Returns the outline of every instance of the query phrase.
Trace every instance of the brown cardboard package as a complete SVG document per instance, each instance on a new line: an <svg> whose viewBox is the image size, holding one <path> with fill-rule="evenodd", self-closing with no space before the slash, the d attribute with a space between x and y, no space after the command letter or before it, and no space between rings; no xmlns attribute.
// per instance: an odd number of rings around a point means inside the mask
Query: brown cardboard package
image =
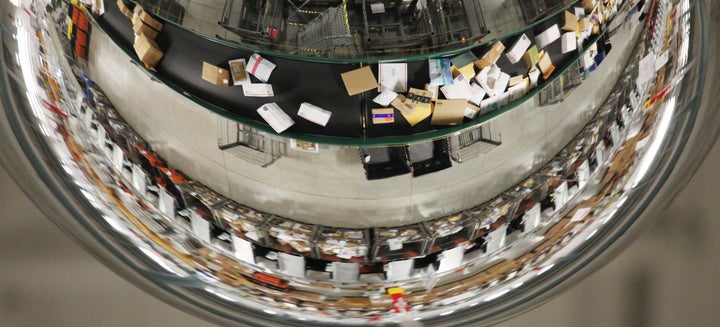
<svg viewBox="0 0 720 327"><path fill-rule="evenodd" d="M475 66L481 70L486 67L493 65L502 54L505 49L504 43L497 41L483 56L483 57L475 61Z"/></svg>
<svg viewBox="0 0 720 327"><path fill-rule="evenodd" d="M153 28L142 21L138 19L133 24L133 30L136 35L138 35L143 34L149 38L154 40L157 35L160 32Z"/></svg>
<svg viewBox="0 0 720 327"><path fill-rule="evenodd" d="M349 71L341 74L341 77L348 93L350 96L358 94L378 87L378 83L376 78L369 66L364 67Z"/></svg>
<svg viewBox="0 0 720 327"><path fill-rule="evenodd" d="M432 115L431 122L432 125L458 125L462 123L465 116L465 110L467 106L467 101L463 99L459 99L455 100L440 100L436 101L434 110Z"/></svg>
<svg viewBox="0 0 720 327"><path fill-rule="evenodd" d="M538 67L542 73L544 79L548 79L555 69L555 67L552 63L551 59L548 53L543 51L543 53L541 53L540 58L538 63Z"/></svg>
<svg viewBox="0 0 720 327"><path fill-rule="evenodd" d="M140 20L148 25L153 28L159 31L163 29L163 24L151 16L145 11L144 11L140 14L139 18Z"/></svg>
<svg viewBox="0 0 720 327"><path fill-rule="evenodd" d="M583 0L582 3L584 9L588 12L592 11L595 7L595 5L597 0Z"/></svg>
<svg viewBox="0 0 720 327"><path fill-rule="evenodd" d="M372 114L372 123L375 124L394 123L394 108L375 108L371 110Z"/></svg>
<svg viewBox="0 0 720 327"><path fill-rule="evenodd" d="M221 86L229 86L230 73L229 70L224 69L203 61L202 79L216 85Z"/></svg>
<svg viewBox="0 0 720 327"><path fill-rule="evenodd" d="M117 0L117 5L120 10L124 15L130 19L134 18L133 17L133 12L127 7L123 1L124 0Z"/></svg>
<svg viewBox="0 0 720 327"><path fill-rule="evenodd" d="M575 14L565 10L564 14L563 23L563 27L562 25L561 30L565 31L569 31L573 32L577 31L578 27L578 20L576 15Z"/></svg>
<svg viewBox="0 0 720 327"><path fill-rule="evenodd" d="M527 68L531 68L535 66L538 62L539 60L539 56L538 49L536 45L534 45L524 53L522 60Z"/></svg>
<svg viewBox="0 0 720 327"><path fill-rule="evenodd" d="M141 21L158 31L161 31L163 27L163 24L154 18L148 13L139 5L134 8L132 20L134 25L138 20Z"/></svg>
<svg viewBox="0 0 720 327"><path fill-rule="evenodd" d="M163 52L159 48L155 42L144 34L139 34L134 45L134 48L141 62L153 68L163 57Z"/></svg>

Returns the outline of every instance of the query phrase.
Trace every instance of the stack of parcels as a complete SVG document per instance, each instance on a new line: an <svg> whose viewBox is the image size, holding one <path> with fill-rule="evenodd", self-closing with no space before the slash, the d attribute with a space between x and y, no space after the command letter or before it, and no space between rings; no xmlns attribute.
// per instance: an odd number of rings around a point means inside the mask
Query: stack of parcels
<svg viewBox="0 0 720 327"><path fill-rule="evenodd" d="M251 208L240 205L233 201L229 201L220 205L219 210L221 218L227 222L235 231L235 233L257 242L261 242L262 233L259 228L271 215L261 212L259 212Z"/></svg>
<svg viewBox="0 0 720 327"><path fill-rule="evenodd" d="M144 63L148 68L152 68L161 60L164 55L154 40L163 27L163 24L158 21L148 14L140 5L136 5L132 17L133 29L135 36L134 48L138 56L140 61ZM118 5L119 7L122 0L119 0Z"/></svg>
<svg viewBox="0 0 720 327"><path fill-rule="evenodd" d="M275 241L282 245L287 245L291 247L296 251L300 253L305 253L312 252L312 245L313 227L310 225L304 224L278 218L276 218L267 225L271 226L268 232L269 236L273 237Z"/></svg>
<svg viewBox="0 0 720 327"><path fill-rule="evenodd" d="M368 253L368 249L365 230L341 229L334 229L325 227L319 235L317 242L317 247L320 255L331 256L335 256L339 258L348 260L354 257L365 257Z"/></svg>
<svg viewBox="0 0 720 327"><path fill-rule="evenodd" d="M467 219L462 219L462 214L458 214L442 218L431 221L426 223L427 230L435 237L442 237L452 235L457 233L463 230L468 222Z"/></svg>
<svg viewBox="0 0 720 327"><path fill-rule="evenodd" d="M404 227L400 229L395 228L383 229L376 231L376 242L379 243L383 242L388 244L389 250L394 251L399 250L403 248L403 243L417 241L423 238L425 236L421 233L419 226L416 228L408 227Z"/></svg>
<svg viewBox="0 0 720 327"><path fill-rule="evenodd" d="M498 196L498 197L479 206L469 209L468 208L468 213L476 219L479 223L478 228L483 229L491 230L492 225L498 222L505 222L509 217L513 215L518 204L518 200L503 196Z"/></svg>
<svg viewBox="0 0 720 327"><path fill-rule="evenodd" d="M481 110L489 110L496 107L505 105L511 101L515 101L525 95L533 84L536 85L536 78L532 84L533 71L530 72L530 77L526 77L522 75L512 76L504 72L497 65L493 65L484 68L474 77L474 81L484 90L488 97L481 100L479 106Z"/></svg>

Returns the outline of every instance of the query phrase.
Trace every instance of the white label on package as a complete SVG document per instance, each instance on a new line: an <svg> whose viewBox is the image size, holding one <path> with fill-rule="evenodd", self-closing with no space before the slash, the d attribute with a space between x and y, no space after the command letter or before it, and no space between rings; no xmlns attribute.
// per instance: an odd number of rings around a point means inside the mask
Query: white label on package
<svg viewBox="0 0 720 327"><path fill-rule="evenodd" d="M541 33L536 36L535 40L539 48L544 48L560 38L561 36L560 30L557 24L556 24Z"/></svg>
<svg viewBox="0 0 720 327"><path fill-rule="evenodd" d="M251 81L248 74L247 76L246 66L247 67L245 59L236 59L228 61L228 64L230 69L230 73L233 80L233 85L235 86L247 84L251 84Z"/></svg>
<svg viewBox="0 0 720 327"><path fill-rule="evenodd" d="M378 67L379 80L378 87L378 91L382 92L387 89L400 93L407 92L408 87L407 78L407 63L380 63Z"/></svg>
<svg viewBox="0 0 720 327"><path fill-rule="evenodd" d="M273 88L271 84L259 83L255 83L251 84L246 84L242 86L244 95L248 97L270 97L274 96Z"/></svg>
<svg viewBox="0 0 720 327"><path fill-rule="evenodd" d="M517 40L506 54L506 56L511 63L514 64L518 62L522 57L527 49L530 47L531 43L530 39L528 38L526 34L522 34L520 38Z"/></svg>
<svg viewBox="0 0 720 327"><path fill-rule="evenodd" d="M248 72L263 82L267 82L269 80L270 76L276 65L269 61L263 58L263 57L256 53L249 58L246 70Z"/></svg>
<svg viewBox="0 0 720 327"><path fill-rule="evenodd" d="M397 98L398 94L395 92L389 89L385 89L377 96L372 101L382 106L386 106L390 105L391 102Z"/></svg>
<svg viewBox="0 0 720 327"><path fill-rule="evenodd" d="M288 128L294 124L294 121L275 103L269 103L264 105L257 109L257 111L264 120L278 133L280 133Z"/></svg>
<svg viewBox="0 0 720 327"><path fill-rule="evenodd" d="M297 115L321 126L325 126L329 120L331 115L331 112L309 103L303 102L301 105Z"/></svg>
<svg viewBox="0 0 720 327"><path fill-rule="evenodd" d="M441 87L440 90L445 95L446 99L463 99L467 100L474 95L474 90L470 86L467 80L464 75L460 74L453 80L453 84L449 84Z"/></svg>

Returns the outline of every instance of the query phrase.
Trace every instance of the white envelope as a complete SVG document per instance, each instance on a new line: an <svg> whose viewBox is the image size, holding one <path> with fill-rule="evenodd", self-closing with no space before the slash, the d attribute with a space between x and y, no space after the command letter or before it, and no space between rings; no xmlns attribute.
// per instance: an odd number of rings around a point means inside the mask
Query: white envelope
<svg viewBox="0 0 720 327"><path fill-rule="evenodd" d="M408 87L407 78L407 63L380 63L378 66L378 91L381 92L387 89L389 89L395 92L402 93L407 92Z"/></svg>
<svg viewBox="0 0 720 327"><path fill-rule="evenodd" d="M263 82L267 82L269 79L272 72L276 66L275 64L265 59L261 56L255 52L249 59L246 67L246 71L253 75L257 78Z"/></svg>
<svg viewBox="0 0 720 327"><path fill-rule="evenodd" d="M270 97L274 96L273 88L271 84L259 83L254 83L250 84L246 84L242 85L244 96L251 97Z"/></svg>
<svg viewBox="0 0 720 327"><path fill-rule="evenodd" d="M278 133L282 132L294 124L294 121L275 103L269 103L264 105L257 109L257 111L264 120Z"/></svg>
<svg viewBox="0 0 720 327"><path fill-rule="evenodd" d="M375 97L372 101L381 105L382 106L389 106L392 101L399 95L395 92L389 89L384 89L379 95Z"/></svg>
<svg viewBox="0 0 720 327"><path fill-rule="evenodd" d="M445 95L446 99L463 99L467 100L475 94L474 90L471 87L468 82L464 75L460 74L453 80L453 84L449 84L445 85L440 88L441 92Z"/></svg>
<svg viewBox="0 0 720 327"><path fill-rule="evenodd" d="M329 111L319 107L306 102L302 102L297 115L321 126L325 126L329 120L332 113Z"/></svg>

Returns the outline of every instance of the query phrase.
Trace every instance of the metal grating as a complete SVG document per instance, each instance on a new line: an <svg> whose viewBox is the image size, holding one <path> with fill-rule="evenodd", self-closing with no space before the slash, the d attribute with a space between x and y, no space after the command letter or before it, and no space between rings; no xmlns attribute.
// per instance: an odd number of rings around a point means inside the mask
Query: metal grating
<svg viewBox="0 0 720 327"><path fill-rule="evenodd" d="M350 32L347 13L344 4L337 7L327 9L306 25L302 30L298 32L298 46L303 49L311 49L325 51L341 47L354 47L354 38Z"/></svg>
<svg viewBox="0 0 720 327"><path fill-rule="evenodd" d="M451 159L457 163L461 163L479 156L490 151L501 144L501 136L499 128L493 120L483 125L460 133L449 137L449 150Z"/></svg>
<svg viewBox="0 0 720 327"><path fill-rule="evenodd" d="M281 157L286 147L285 143L267 136L265 133L251 127L243 125L233 121L221 118L218 118L218 147L222 150L232 155L248 162L262 167L266 167Z"/></svg>

